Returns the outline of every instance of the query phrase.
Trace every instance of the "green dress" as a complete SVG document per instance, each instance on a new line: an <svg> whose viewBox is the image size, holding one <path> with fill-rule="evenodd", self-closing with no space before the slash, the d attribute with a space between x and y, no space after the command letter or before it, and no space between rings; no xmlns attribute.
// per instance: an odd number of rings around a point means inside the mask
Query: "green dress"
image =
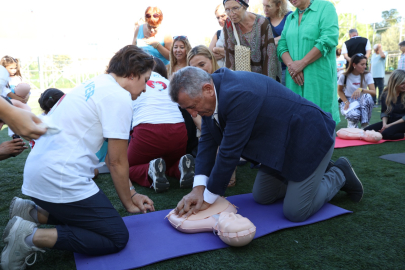
<svg viewBox="0 0 405 270"><path fill-rule="evenodd" d="M337 79L336 56L335 56L339 33L338 18L335 8L332 3L322 0L314 0L310 7L304 12L300 25L298 25L299 17L298 9L286 18L285 26L278 44L277 53L280 60L283 53L289 52L293 61L300 60L314 47L318 48L322 54L320 58L306 67L303 71L304 77L304 84L301 86L295 83L288 72L286 72L286 86L294 92L319 106L325 111L331 113L336 123L340 123L337 95Z"/></svg>

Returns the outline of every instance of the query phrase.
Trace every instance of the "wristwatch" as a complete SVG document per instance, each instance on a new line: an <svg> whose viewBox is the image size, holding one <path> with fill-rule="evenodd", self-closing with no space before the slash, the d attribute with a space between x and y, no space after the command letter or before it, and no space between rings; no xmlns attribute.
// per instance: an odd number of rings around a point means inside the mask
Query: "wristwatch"
<svg viewBox="0 0 405 270"><path fill-rule="evenodd" d="M134 186L132 186L131 185L130 190L135 190Z"/></svg>

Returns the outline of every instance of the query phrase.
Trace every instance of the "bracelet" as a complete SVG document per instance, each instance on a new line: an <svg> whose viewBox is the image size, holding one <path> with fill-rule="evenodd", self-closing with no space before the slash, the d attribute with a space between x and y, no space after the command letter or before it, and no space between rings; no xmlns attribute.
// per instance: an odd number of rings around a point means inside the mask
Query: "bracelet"
<svg viewBox="0 0 405 270"><path fill-rule="evenodd" d="M130 190L135 190L134 186L132 186L131 185Z"/></svg>
<svg viewBox="0 0 405 270"><path fill-rule="evenodd" d="M344 102L345 104L349 102L348 100Z"/></svg>
<svg viewBox="0 0 405 270"><path fill-rule="evenodd" d="M131 199L137 194L139 193L135 192L131 197Z"/></svg>
<svg viewBox="0 0 405 270"><path fill-rule="evenodd" d="M159 44L160 43L156 43L157 44L153 46L156 50L157 48Z"/></svg>

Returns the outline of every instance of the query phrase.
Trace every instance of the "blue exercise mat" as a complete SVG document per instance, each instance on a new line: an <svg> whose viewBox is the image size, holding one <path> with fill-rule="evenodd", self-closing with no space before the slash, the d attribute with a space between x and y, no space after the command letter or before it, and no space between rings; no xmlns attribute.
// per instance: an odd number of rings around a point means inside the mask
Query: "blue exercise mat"
<svg viewBox="0 0 405 270"><path fill-rule="evenodd" d="M93 257L75 253L76 266L78 270L90 270L131 269L141 267L161 261L194 253L202 252L229 247L229 246L222 242L219 237L209 232L204 233L188 234L182 233L173 228L165 217L171 210L163 210L146 214L124 217L123 219L129 231L130 236L129 241L125 249L118 253L102 256ZM257 238L282 229L306 225L329 219L333 217L352 212L330 204L324 205L317 213L304 222L296 223L289 221L284 217L283 212L282 201L269 205L260 205L255 202L251 193L227 197L229 201L238 207L238 213L250 219L256 227L256 233L255 238Z"/></svg>

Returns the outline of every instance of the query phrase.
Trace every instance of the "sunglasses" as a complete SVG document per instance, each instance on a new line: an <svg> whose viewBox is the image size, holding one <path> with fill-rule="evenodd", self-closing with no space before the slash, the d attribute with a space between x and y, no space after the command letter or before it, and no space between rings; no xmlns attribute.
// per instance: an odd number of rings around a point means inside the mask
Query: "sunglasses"
<svg viewBox="0 0 405 270"><path fill-rule="evenodd" d="M365 56L361 53L357 53L356 56L363 57Z"/></svg>
<svg viewBox="0 0 405 270"><path fill-rule="evenodd" d="M176 40L183 40L187 39L187 36L174 36L173 39Z"/></svg>
<svg viewBox="0 0 405 270"><path fill-rule="evenodd" d="M156 13L154 14L153 15L154 18L159 18L160 14ZM145 14L145 17L149 19L153 16L150 14Z"/></svg>

